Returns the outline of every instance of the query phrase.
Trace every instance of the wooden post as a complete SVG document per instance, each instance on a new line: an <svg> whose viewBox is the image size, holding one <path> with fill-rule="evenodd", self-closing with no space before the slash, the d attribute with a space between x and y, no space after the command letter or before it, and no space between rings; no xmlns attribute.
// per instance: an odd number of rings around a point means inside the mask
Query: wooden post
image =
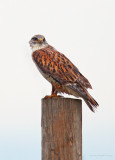
<svg viewBox="0 0 115 160"><path fill-rule="evenodd" d="M77 99L63 98L51 98L45 99L46 98L42 99L42 160L82 160L82 101Z"/></svg>

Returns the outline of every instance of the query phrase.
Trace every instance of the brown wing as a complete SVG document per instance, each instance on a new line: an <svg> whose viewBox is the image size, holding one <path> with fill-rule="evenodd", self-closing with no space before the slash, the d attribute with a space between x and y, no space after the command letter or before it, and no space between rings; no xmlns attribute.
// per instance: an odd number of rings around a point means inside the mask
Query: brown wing
<svg viewBox="0 0 115 160"><path fill-rule="evenodd" d="M49 75L61 84L76 83L77 83L86 88L92 88L90 83L89 82L79 71L72 63L69 59L64 56L66 55L64 55L53 48L54 47L49 46L44 49L39 50L34 52L33 55L32 55L35 62L41 70L45 73Z"/></svg>

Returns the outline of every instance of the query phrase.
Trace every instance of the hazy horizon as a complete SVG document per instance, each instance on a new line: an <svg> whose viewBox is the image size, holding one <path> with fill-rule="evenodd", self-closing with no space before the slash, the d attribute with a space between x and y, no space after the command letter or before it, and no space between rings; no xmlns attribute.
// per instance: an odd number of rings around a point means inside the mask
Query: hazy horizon
<svg viewBox="0 0 115 160"><path fill-rule="evenodd" d="M99 108L95 114L91 112L85 103L83 101L83 160L115 160L115 115L114 117L115 109L114 95L115 87L115 71L114 73L115 64L115 1L111 0L99 0L95 1L91 0L83 1L70 0L56 1L51 0L47 1L45 0L41 1L37 0L24 0L17 1L13 0L9 1L5 0L1 0L0 3L0 50L1 48L0 57L0 106L0 160L37 160L41 158L41 100L45 95L49 95L51 92L51 85L41 76L32 60L31 53L32 52L28 43L32 36L36 34L41 34L45 36L49 44L53 46L59 51L63 53L78 67L80 71L90 82L92 84L93 90L89 90L92 96L96 99L99 104Z"/></svg>

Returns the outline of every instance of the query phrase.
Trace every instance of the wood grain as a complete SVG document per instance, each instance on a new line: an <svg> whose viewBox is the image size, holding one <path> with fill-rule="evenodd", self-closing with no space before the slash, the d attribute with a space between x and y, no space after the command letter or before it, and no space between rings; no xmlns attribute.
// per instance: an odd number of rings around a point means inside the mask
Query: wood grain
<svg viewBox="0 0 115 160"><path fill-rule="evenodd" d="M82 160L82 101L77 99L63 98L49 98L47 99L42 99L42 160Z"/></svg>

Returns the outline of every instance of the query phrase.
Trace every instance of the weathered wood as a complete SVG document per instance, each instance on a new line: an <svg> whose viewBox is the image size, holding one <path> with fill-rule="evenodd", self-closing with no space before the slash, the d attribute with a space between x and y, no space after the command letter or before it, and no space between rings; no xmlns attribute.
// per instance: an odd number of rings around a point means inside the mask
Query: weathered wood
<svg viewBox="0 0 115 160"><path fill-rule="evenodd" d="M81 100L66 98L49 98L47 99L42 99L42 160L82 160L82 105Z"/></svg>

